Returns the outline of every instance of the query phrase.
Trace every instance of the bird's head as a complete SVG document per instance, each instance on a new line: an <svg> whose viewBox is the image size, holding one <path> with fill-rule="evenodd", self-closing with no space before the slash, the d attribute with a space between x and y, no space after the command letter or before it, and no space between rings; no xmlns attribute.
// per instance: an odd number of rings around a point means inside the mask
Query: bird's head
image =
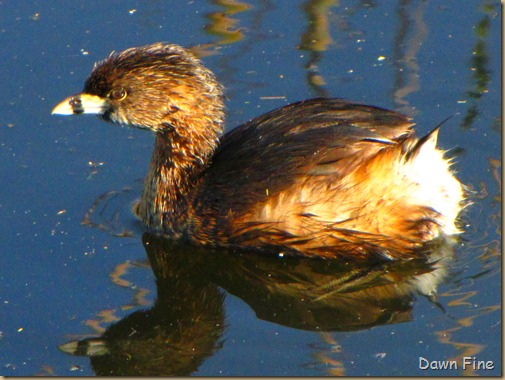
<svg viewBox="0 0 505 380"><path fill-rule="evenodd" d="M224 117L222 88L216 80L214 74L203 66L197 58L187 50L179 46L160 43L139 47L131 48L119 53L114 52L106 59L95 64L92 72L85 83L83 91L62 101L53 109L52 114L66 115L77 114L95 114L107 121L162 132L166 130L184 135L185 131L177 130L191 125L197 133L207 133L203 126L211 127L219 134Z"/></svg>

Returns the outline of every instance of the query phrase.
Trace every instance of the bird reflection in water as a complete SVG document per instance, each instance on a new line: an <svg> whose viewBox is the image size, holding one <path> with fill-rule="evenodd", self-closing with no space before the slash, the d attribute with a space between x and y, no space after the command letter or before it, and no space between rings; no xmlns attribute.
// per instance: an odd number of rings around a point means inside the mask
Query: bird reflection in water
<svg viewBox="0 0 505 380"><path fill-rule="evenodd" d="M367 266L342 261L288 257L283 259L255 254L214 250L209 255L209 249L199 248L146 233L143 237L143 242L156 279L157 298L152 309L136 311L110 326L100 337L69 342L60 346L61 350L70 354L90 357L92 367L97 375L188 375L196 372L201 364L222 346L226 323L225 310L223 306L225 294L221 289L242 299L254 310L258 318L289 327L312 331L356 331L382 325L411 321L413 302L417 294L431 297L435 295L437 286L446 276L452 251L450 241L432 247L431 254L406 262L381 262Z"/></svg>

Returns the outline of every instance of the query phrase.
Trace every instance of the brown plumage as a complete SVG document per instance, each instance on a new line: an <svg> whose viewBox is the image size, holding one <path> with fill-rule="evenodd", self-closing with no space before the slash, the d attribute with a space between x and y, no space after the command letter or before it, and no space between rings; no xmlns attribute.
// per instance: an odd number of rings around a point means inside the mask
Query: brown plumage
<svg viewBox="0 0 505 380"><path fill-rule="evenodd" d="M94 113L108 121L150 129L156 134L155 146L143 193L135 212L149 227L173 238L183 238L198 244L319 257L374 258L407 258L415 256L425 243L437 238L461 232L454 224L463 202L463 187L450 171L450 163L436 147L438 128L421 139L416 138L409 118L395 112L338 99L312 99L288 105L258 117L222 136L224 118L222 89L211 72L187 50L175 45L154 44L117 53L96 64L82 92L61 102L52 112L59 114Z"/></svg>

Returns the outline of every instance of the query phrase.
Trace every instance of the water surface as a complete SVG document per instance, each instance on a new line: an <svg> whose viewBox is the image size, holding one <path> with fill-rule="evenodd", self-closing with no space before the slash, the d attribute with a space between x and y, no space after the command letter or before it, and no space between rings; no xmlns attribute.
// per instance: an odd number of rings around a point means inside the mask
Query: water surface
<svg viewBox="0 0 505 380"><path fill-rule="evenodd" d="M501 375L501 187L500 4L496 1L174 1L20 1L0 1L0 38L3 52L0 133L0 153L3 190L0 198L1 260L0 374L5 375L91 375L104 372L116 373L222 375ZM198 47L203 59L227 88L228 129L257 115L293 101L316 96L335 96L393 109L414 117L421 135L449 116L440 134L439 144L452 152L459 178L474 191L473 204L463 214L464 240L454 248L456 258L437 270L446 274L435 297L424 296L411 284L428 269L415 263L408 267L344 268L336 262L323 264L215 253L215 257L152 240L130 214L130 205L139 194L154 140L148 132L107 125L93 117L51 118L50 109L63 98L80 90L94 62L114 51L158 41ZM101 336L109 326L109 353L92 358L70 355L58 349L60 345ZM461 363L463 356L494 362L494 369L420 370L419 359ZM409 287L404 294L397 294L395 281ZM185 327L174 336L173 321ZM341 293L350 295L345 303Z"/></svg>

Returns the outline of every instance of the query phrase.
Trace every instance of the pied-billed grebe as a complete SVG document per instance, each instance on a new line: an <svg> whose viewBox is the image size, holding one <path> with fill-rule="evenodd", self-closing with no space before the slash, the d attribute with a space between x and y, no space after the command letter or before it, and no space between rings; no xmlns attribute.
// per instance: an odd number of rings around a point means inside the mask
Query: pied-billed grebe
<svg viewBox="0 0 505 380"><path fill-rule="evenodd" d="M305 256L392 259L413 257L428 241L461 232L455 224L464 199L462 186L450 170L451 163L436 146L438 127L422 139L417 138L411 128L413 124L407 117L392 111L337 99L311 99L288 105L260 116L223 135L224 112L222 87L208 69L188 51L176 45L157 43L112 54L106 59L96 64L81 93L68 98L57 105L51 113L64 115L88 113L100 115L104 120L151 130L155 133L155 146L141 199L136 208L137 215L150 229L159 231L172 238L184 238L196 244L241 248L285 254L300 254Z"/></svg>

